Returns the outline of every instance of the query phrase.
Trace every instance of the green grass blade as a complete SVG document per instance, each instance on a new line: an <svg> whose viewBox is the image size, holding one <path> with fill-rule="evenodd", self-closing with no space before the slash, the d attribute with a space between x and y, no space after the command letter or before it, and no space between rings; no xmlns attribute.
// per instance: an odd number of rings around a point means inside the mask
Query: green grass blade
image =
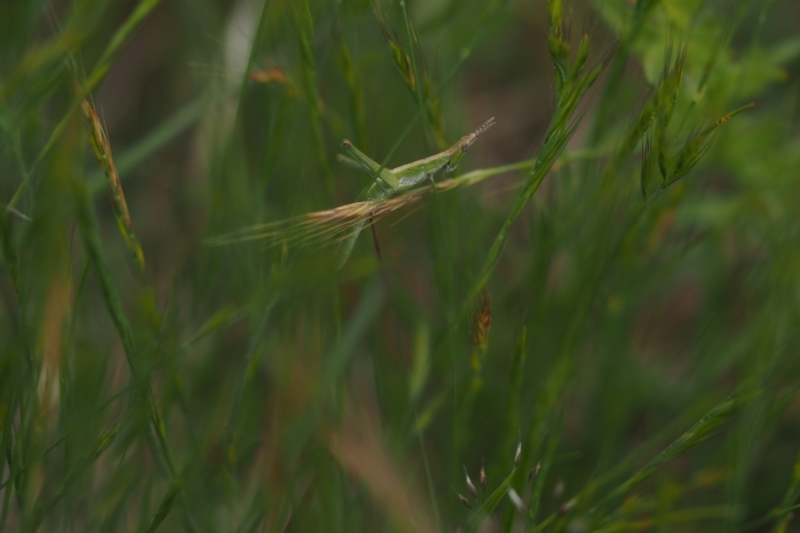
<svg viewBox="0 0 800 533"><path fill-rule="evenodd" d="M515 477L516 471L515 467L511 472L495 490L489 495L481 506L473 514L469 520L467 526L467 531L477 531L481 525L489 516L506 494L512 483Z"/></svg>
<svg viewBox="0 0 800 533"><path fill-rule="evenodd" d="M309 116L312 133L314 152L319 163L323 170L328 197L333 198L335 194L335 190L332 173L327 159L320 109L320 98L317 79L317 71L313 48L314 26L308 0L301 0L295 11L295 18L299 40L301 60L301 67L300 76L303 88L304 99Z"/></svg>
<svg viewBox="0 0 800 533"><path fill-rule="evenodd" d="M636 486L649 477L666 463L682 455L691 449L712 437L720 430L721 426L733 418L740 409L760 394L757 390L744 390L730 396L718 404L688 430L639 471L606 495L597 505L595 509L630 492Z"/></svg>
<svg viewBox="0 0 800 533"><path fill-rule="evenodd" d="M157 530L159 526L167 516L171 510L176 498L181 490L181 483L177 482L172 485L172 486L165 494L160 503L156 513L153 517L145 533L151 533Z"/></svg>

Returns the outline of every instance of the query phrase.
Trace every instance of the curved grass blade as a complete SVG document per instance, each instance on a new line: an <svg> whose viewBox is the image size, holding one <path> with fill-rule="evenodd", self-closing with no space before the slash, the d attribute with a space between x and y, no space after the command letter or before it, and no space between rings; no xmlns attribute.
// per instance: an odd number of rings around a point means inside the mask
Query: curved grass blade
<svg viewBox="0 0 800 533"><path fill-rule="evenodd" d="M595 506L593 510L614 499L627 493L651 475L666 463L676 458L715 435L722 425L733 417L739 409L760 394L758 390L735 393L728 397L717 405L644 467L615 489L611 491Z"/></svg>
<svg viewBox="0 0 800 533"><path fill-rule="evenodd" d="M153 517L146 531L148 533L154 532L169 513L181 488L181 483L176 481L164 496L155 515Z"/></svg>
<svg viewBox="0 0 800 533"><path fill-rule="evenodd" d="M98 61L82 88L81 96L77 98L58 124L53 130L31 166L23 173L24 177L8 204L9 207L13 207L19 199L22 192L28 184L32 176L65 130L73 113L80 103L82 99L92 91L106 75L112 64L113 59L120 47L126 42L133 32L150 12L161 0L142 0L137 6L122 26L116 33Z"/></svg>

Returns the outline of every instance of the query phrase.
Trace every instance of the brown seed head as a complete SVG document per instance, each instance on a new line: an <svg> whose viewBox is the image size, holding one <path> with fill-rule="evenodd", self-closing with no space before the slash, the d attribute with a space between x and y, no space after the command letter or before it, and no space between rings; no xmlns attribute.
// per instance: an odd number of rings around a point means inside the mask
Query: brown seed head
<svg viewBox="0 0 800 533"><path fill-rule="evenodd" d="M467 508L471 509L472 505L470 501L465 497L459 493L457 493L458 497L462 504L463 505Z"/></svg>
<svg viewBox="0 0 800 533"><path fill-rule="evenodd" d="M530 481L534 479L538 476L539 472L541 469L541 463L537 463L537 464L529 473L528 480Z"/></svg>
<svg viewBox="0 0 800 533"><path fill-rule="evenodd" d="M475 314L473 321L474 327L474 339L476 346L483 350L488 346L488 336L491 325L491 313L490 304L488 296L485 293L482 298L481 307L479 312Z"/></svg>
<svg viewBox="0 0 800 533"><path fill-rule="evenodd" d="M282 69L276 66L272 66L264 70L252 71L249 75L249 79L254 82L263 83L275 83L284 84L289 81L288 77Z"/></svg>

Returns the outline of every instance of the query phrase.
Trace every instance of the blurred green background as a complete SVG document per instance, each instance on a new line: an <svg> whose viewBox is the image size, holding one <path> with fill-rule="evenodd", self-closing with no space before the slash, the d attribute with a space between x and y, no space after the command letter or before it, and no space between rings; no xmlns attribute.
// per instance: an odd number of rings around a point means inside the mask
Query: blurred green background
<svg viewBox="0 0 800 533"><path fill-rule="evenodd" d="M791 514L800 496L800 28L800 4L793 0L408 0L142 0L0 1L0 297L0 531L49 531L800 531ZM390 169L441 151L494 116L497 123L473 145L453 174L437 174L438 182L484 168L480 182L432 192L429 183L399 198L407 204L363 232L341 271L334 266L347 219L328 213L310 226L326 233L305 241L281 220L354 202L372 179L335 161L344 137ZM227 245L213 239L235 232ZM519 163L515 173L496 168Z"/></svg>

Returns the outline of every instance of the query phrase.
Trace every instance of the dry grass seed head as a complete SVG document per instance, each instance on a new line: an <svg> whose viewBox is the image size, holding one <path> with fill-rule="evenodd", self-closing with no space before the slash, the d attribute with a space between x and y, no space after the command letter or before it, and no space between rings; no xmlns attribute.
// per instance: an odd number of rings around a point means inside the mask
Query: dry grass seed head
<svg viewBox="0 0 800 533"><path fill-rule="evenodd" d="M467 487L474 497L475 496L477 495L477 491L475 486L471 480L471 479L464 464L462 464L465 476L465 480Z"/></svg>

